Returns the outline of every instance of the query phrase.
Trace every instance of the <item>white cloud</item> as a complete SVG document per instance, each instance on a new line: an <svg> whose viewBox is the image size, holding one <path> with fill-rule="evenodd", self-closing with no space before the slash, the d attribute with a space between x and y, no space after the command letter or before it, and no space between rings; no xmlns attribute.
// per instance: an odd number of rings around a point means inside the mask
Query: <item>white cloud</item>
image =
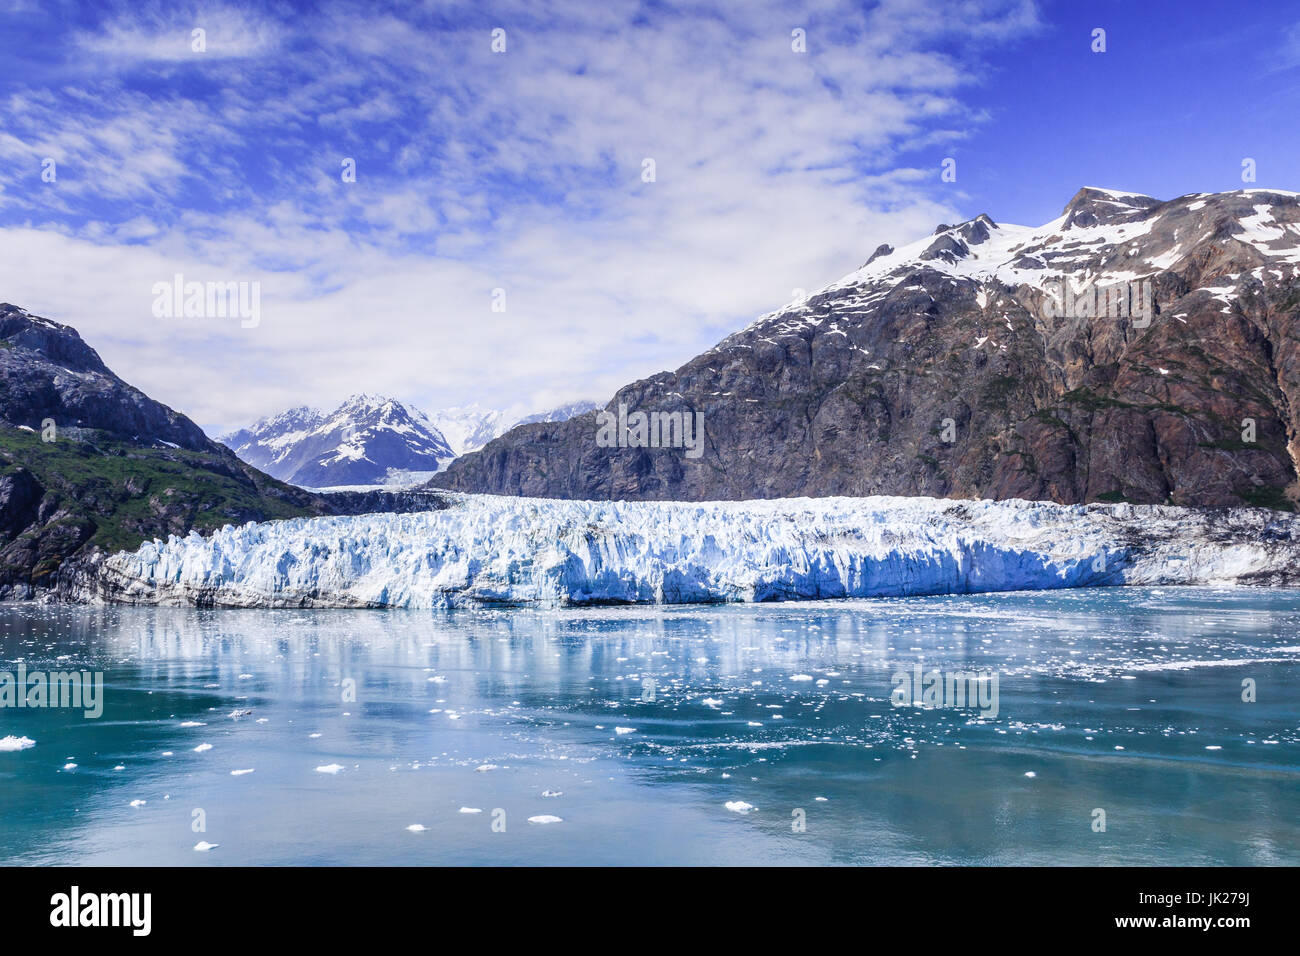
<svg viewBox="0 0 1300 956"><path fill-rule="evenodd" d="M163 12L141 16L137 10L132 19L113 22L100 31L79 33L74 40L85 54L98 59L109 58L121 61L195 63L200 59L235 59L266 54L275 48L278 37L274 25L234 8L224 7L213 9L197 6L184 9L169 5Z"/></svg>
<svg viewBox="0 0 1300 956"><path fill-rule="evenodd" d="M897 167L899 151L964 136L980 113L965 103L984 43L1036 28L1032 3L964 2L938 17L928 5L898 0L868 12L836 4L747 4L743 9L680 8L642 17L631 3L439 8L443 27L336 6L314 21L266 23L232 13L225 21L249 53L297 45L294 57L259 57L224 75L221 95L188 100L161 83L155 96L122 87L114 108L31 89L16 95L18 131L0 137L0 156L29 164L48 147L69 158L70 174L51 189L33 173L0 179L0 211L11 225L0 233L0 297L77 327L122 377L208 426L232 426L295 403L329 405L354 390L394 394L430 408L473 401L525 412L584 395L601 400L633 378L677 366L756 316L857 267L877 244L911 239L956 216L960 195L940 193L934 168ZM229 320L156 320L150 315L151 285L178 272L195 279L261 281L263 322L254 330ZM158 22L108 26L88 39L161 61ZM488 30L499 23L508 29L508 53L491 54ZM357 159L357 183L339 182L339 160ZM792 28L807 29L808 54L789 48ZM506 288L507 312L490 311L492 289ZM646 157L656 160L656 182L640 181Z"/></svg>

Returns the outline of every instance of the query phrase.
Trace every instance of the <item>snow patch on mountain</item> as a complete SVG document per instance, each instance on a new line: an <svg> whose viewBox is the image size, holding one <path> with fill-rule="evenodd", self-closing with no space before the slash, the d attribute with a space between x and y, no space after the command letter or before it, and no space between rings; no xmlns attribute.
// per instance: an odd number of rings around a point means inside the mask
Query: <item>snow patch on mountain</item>
<svg viewBox="0 0 1300 956"><path fill-rule="evenodd" d="M1073 506L1015 500L997 502L888 497L760 500L740 502L596 502L449 494L450 508L437 512L300 519L226 527L210 536L171 537L104 560L92 598L142 603L272 607L301 606L440 608L481 604L557 606L608 603L676 603L781 600L976 592L1128 584L1294 583L1300 567L1300 518L1256 509L1204 512L1180 508L1121 504Z"/></svg>
<svg viewBox="0 0 1300 956"><path fill-rule="evenodd" d="M955 282L970 282L980 287L980 309L988 301L982 287L995 282L1011 290L1024 285L1040 289L1064 276L1105 286L1145 278L1172 268L1193 250L1216 237L1233 239L1248 246L1270 265L1293 271L1300 262L1300 193L1269 189L1250 189L1216 195L1214 204L1207 204L1204 193L1191 194L1165 202L1138 193L1087 186L1077 193L1060 216L1039 227L999 224L985 215L954 226L942 225L931 235L893 249L885 244L861 268L804 299L759 317L746 331L758 330L778 336L821 325L825 320L817 307L824 297L837 295L837 314L849 319L896 291L903 282L923 269L944 273ZM715 350L727 349L744 333L738 333L719 344Z"/></svg>

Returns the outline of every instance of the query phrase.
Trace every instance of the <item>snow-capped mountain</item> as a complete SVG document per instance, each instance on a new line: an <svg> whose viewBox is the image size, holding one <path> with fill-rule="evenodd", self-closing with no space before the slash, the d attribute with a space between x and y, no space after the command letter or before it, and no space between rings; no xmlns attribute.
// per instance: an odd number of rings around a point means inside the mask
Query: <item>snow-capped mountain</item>
<svg viewBox="0 0 1300 956"><path fill-rule="evenodd" d="M1116 189L1083 188L1069 201L1061 215L1042 226L1007 226L983 214L895 249L882 244L861 268L804 299L781 306L682 366L621 388L608 406L649 415L687 414L703 424L702 455L638 441L599 441L596 415L503 436L434 477L432 486L461 491L579 499L718 499L883 494L1231 506L1245 503L1291 509L1300 489L1300 193L1265 189L1190 194L1166 201Z"/></svg>
<svg viewBox="0 0 1300 956"><path fill-rule="evenodd" d="M243 460L283 480L289 480L298 460L299 445L326 421L325 417L319 409L306 406L298 406L264 418L247 428L217 436L217 440L231 449Z"/></svg>
<svg viewBox="0 0 1300 956"><path fill-rule="evenodd" d="M470 405L453 407L430 413L428 417L444 436L449 446L458 456L476 450L508 429L509 421L504 411L483 408L476 403Z"/></svg>
<svg viewBox="0 0 1300 956"><path fill-rule="evenodd" d="M549 607L595 603L675 603L814 599L1064 588L1104 585L1300 584L1300 518L1257 509L1206 511L1158 506L1074 505L1019 501L953 502L930 498L832 498L700 503L565 501L450 494L447 509L414 514L301 519L224 527L210 536L173 536L106 558L84 596L125 602L230 606L446 607L480 604L533 604Z"/></svg>
<svg viewBox="0 0 1300 956"><path fill-rule="evenodd" d="M594 402L585 400L581 400L558 406L546 412L536 413L525 417L515 422L511 428L534 423L552 423L563 422L588 412L596 410L601 407Z"/></svg>
<svg viewBox="0 0 1300 956"><path fill-rule="evenodd" d="M221 438L241 459L282 480L309 488L382 484L395 472L433 473L443 468L456 454L442 433L422 412L386 397L361 394L352 396L328 414L307 406L293 408Z"/></svg>
<svg viewBox="0 0 1300 956"><path fill-rule="evenodd" d="M301 405L262 419L253 425L217 438L244 461L280 479L311 488L416 482L442 469L457 456L477 449L512 427L506 412L482 408L475 404L427 414L407 404L381 396L355 395L329 413ZM594 403L578 401L527 417L516 423L559 422L597 407Z"/></svg>
<svg viewBox="0 0 1300 956"><path fill-rule="evenodd" d="M599 407L594 402L581 400L564 404L543 412L535 413L512 422L506 412L482 408L476 404L449 408L429 413L429 418L444 435L448 443L458 456L475 451L518 425L542 422L561 422Z"/></svg>

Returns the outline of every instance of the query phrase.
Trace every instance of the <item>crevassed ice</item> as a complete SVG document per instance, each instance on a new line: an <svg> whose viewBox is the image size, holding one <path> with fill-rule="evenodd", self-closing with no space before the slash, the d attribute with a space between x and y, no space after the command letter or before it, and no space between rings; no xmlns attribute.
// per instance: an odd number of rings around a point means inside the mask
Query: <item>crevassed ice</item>
<svg viewBox="0 0 1300 956"><path fill-rule="evenodd" d="M597 603L677 603L830 598L1037 589L1128 583L1155 584L1231 583L1244 576L1296 568L1300 528L1291 517L1243 509L1229 513L1254 526L1230 534L1206 523L1219 520L1187 509L1128 505L1063 506L1047 502L965 501L894 497L791 499L713 503L567 501L482 495L448 495L452 506L437 512L298 519L226 527L210 536L173 537L107 558L101 571L100 597L147 603L212 603L229 606L376 606L426 608L499 603L549 607ZM1271 529L1267 546L1255 540L1266 523Z"/></svg>

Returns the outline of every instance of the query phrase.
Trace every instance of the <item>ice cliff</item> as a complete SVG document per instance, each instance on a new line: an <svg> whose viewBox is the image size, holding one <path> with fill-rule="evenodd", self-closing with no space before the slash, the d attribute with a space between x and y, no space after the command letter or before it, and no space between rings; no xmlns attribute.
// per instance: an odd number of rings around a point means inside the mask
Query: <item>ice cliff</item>
<svg viewBox="0 0 1300 956"><path fill-rule="evenodd" d="M968 501L893 497L794 499L707 503L567 501L453 494L448 509L434 512L298 519L228 526L208 536L173 537L105 558L81 585L82 598L143 603L273 607L382 607L437 608L481 604L564 605L786 600L1142 584L1300 583L1300 518L1264 509L1197 510L1128 504L1072 506L1022 501Z"/></svg>

